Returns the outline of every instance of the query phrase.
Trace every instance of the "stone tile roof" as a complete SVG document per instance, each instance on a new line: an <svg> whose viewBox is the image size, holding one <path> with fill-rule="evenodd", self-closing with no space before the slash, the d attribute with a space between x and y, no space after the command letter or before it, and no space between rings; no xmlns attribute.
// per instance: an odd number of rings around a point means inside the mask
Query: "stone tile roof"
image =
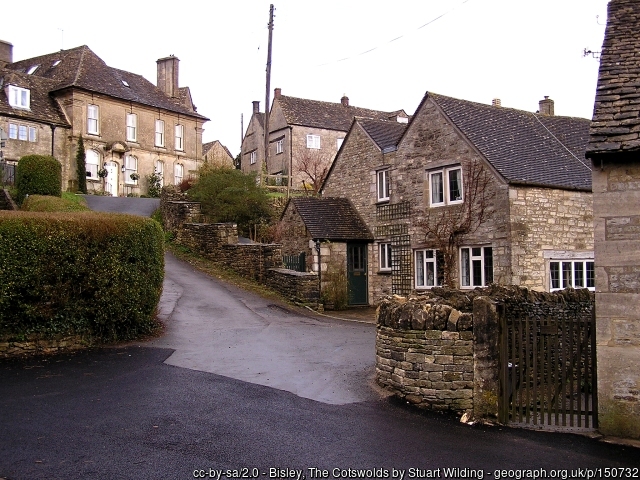
<svg viewBox="0 0 640 480"><path fill-rule="evenodd" d="M349 199L341 198L295 197L289 201L293 204L301 217L312 238L338 241L339 240L373 240L373 236Z"/></svg>
<svg viewBox="0 0 640 480"><path fill-rule="evenodd" d="M2 86L10 84L19 87L25 88L30 90L30 109L26 109L14 108L10 105L4 88L0 88L0 115L62 126L69 127L70 125L61 109L55 99L49 95L49 91L56 86L51 80L30 75L6 69L0 69L0 81Z"/></svg>
<svg viewBox="0 0 640 480"><path fill-rule="evenodd" d="M587 152L588 157L611 152L640 151L640 2L636 0L612 0L608 5L608 20L601 55L598 83L595 100L593 120L591 124L591 137Z"/></svg>
<svg viewBox="0 0 640 480"><path fill-rule="evenodd" d="M182 98L171 98L150 82L140 75L107 66L105 62L94 53L87 45L74 48L19 61L6 65L7 69L25 73L33 67L38 66L31 76L45 78L50 80L53 87L50 92L72 87L79 88L117 98L182 114L207 120L207 118L186 107L183 103L186 91L180 92Z"/></svg>
<svg viewBox="0 0 640 480"><path fill-rule="evenodd" d="M453 98L427 92L426 96L432 99L453 123L473 144L503 177L509 182L572 189L591 190L591 168L584 155L589 138L589 120L578 118L541 115L519 110L482 104Z"/></svg>
<svg viewBox="0 0 640 480"><path fill-rule="evenodd" d="M215 141L204 143L202 147L202 154L203 156L207 154L216 143L220 145L220 146L226 153L229 157L234 158L231 154L227 147L221 144L219 140L215 140Z"/></svg>
<svg viewBox="0 0 640 480"><path fill-rule="evenodd" d="M280 95L275 101L279 102L288 125L296 125L348 132L354 117L359 117L383 120L389 120L400 114L406 116L403 110L392 112L385 112L350 106L345 106L341 103L335 103L312 100Z"/></svg>
<svg viewBox="0 0 640 480"><path fill-rule="evenodd" d="M407 127L407 124L403 124L396 121L377 120L356 118L356 120L383 152L395 149L400 139L404 133Z"/></svg>

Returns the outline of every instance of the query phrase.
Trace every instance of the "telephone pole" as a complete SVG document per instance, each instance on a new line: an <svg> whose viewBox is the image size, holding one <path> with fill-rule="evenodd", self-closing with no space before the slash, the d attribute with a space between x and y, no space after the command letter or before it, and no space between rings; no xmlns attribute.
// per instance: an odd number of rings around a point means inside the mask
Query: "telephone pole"
<svg viewBox="0 0 640 480"><path fill-rule="evenodd" d="M265 107L264 138L264 159L263 168L266 174L268 174L269 137L269 122L270 88L271 67L272 45L272 41L274 22L274 5L271 3L270 8L269 22L268 27L269 31L268 42L268 50L266 70L266 84ZM266 182L266 176L265 178L265 184Z"/></svg>

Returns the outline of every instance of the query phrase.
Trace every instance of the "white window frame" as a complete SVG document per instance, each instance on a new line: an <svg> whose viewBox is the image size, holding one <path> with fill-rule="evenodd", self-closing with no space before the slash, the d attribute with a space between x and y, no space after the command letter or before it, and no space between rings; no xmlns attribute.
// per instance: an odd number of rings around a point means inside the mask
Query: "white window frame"
<svg viewBox="0 0 640 480"><path fill-rule="evenodd" d="M130 185L138 185L138 180L131 179L131 174L138 173L138 160L136 156L130 155L125 155L124 160L124 164L125 168L124 177L125 184Z"/></svg>
<svg viewBox="0 0 640 480"><path fill-rule="evenodd" d="M160 186L163 187L164 185L164 161L160 160L156 161L155 169L155 173L160 177Z"/></svg>
<svg viewBox="0 0 640 480"><path fill-rule="evenodd" d="M9 123L8 129L9 131L8 133L9 139L14 139L14 140L18 139L18 126L17 124Z"/></svg>
<svg viewBox="0 0 640 480"><path fill-rule="evenodd" d="M175 164L174 169L174 185L178 185L183 181L184 175L184 166L181 164Z"/></svg>
<svg viewBox="0 0 640 480"><path fill-rule="evenodd" d="M10 106L14 108L30 109L30 90L12 85L8 85L8 98Z"/></svg>
<svg viewBox="0 0 640 480"><path fill-rule="evenodd" d="M26 125L19 125L18 128L18 140L25 141L29 140L28 139L28 129Z"/></svg>
<svg viewBox="0 0 640 480"><path fill-rule="evenodd" d="M184 151L184 125L180 124L176 124L174 129L175 133L175 150L180 151Z"/></svg>
<svg viewBox="0 0 640 480"><path fill-rule="evenodd" d="M429 192L429 205L433 207L438 206L461 204L464 200L464 183L462 167L459 165L454 166L431 171L428 172ZM459 172L459 183L458 188L459 197L452 199L452 193L451 184L454 172ZM434 188L434 182L437 177L441 179L439 186L441 189L440 194L437 199L434 199L434 193L437 191Z"/></svg>
<svg viewBox="0 0 640 480"><path fill-rule="evenodd" d="M461 247L459 251L459 267L460 289L470 289L478 287L485 287L494 282L494 271L493 250L492 246L482 245L484 246L469 246ZM488 265L489 261L491 269L488 272ZM481 282L475 282L478 277Z"/></svg>
<svg viewBox="0 0 640 480"><path fill-rule="evenodd" d="M28 129L28 141L31 142L37 142L37 131L35 127L31 126L29 126Z"/></svg>
<svg viewBox="0 0 640 480"><path fill-rule="evenodd" d="M391 255L392 250L391 243L385 242L387 243L379 243L379 271L392 271L392 253Z"/></svg>
<svg viewBox="0 0 640 480"><path fill-rule="evenodd" d="M306 136L307 148L310 149L320 149L321 145L320 136L315 134L309 134Z"/></svg>
<svg viewBox="0 0 640 480"><path fill-rule="evenodd" d="M99 135L99 106L90 103L87 107L87 134Z"/></svg>
<svg viewBox="0 0 640 480"><path fill-rule="evenodd" d="M378 202L388 201L390 197L390 188L389 169L385 169L376 171L376 184L377 198Z"/></svg>
<svg viewBox="0 0 640 480"><path fill-rule="evenodd" d="M281 140L276 141L276 154L280 154L284 152L283 151L284 139L279 139Z"/></svg>
<svg viewBox="0 0 640 480"><path fill-rule="evenodd" d="M126 116L126 137L127 141L137 142L137 114L129 113Z"/></svg>
<svg viewBox="0 0 640 480"><path fill-rule="evenodd" d="M96 151L92 149L85 150L85 163L86 177L91 180L99 180L98 173L99 168L100 164L100 154Z"/></svg>
<svg viewBox="0 0 640 480"><path fill-rule="evenodd" d="M573 288L575 289L586 288L591 291L595 291L595 263L593 258L588 258L584 259L550 259L548 268L549 276L549 291L552 292L562 290L566 288ZM554 280L554 269L558 269Z"/></svg>
<svg viewBox="0 0 640 480"><path fill-rule="evenodd" d="M443 264L442 255L437 249L419 249L414 251L414 267L415 289L429 289L435 287L441 286L444 272L441 272L439 266Z"/></svg>
<svg viewBox="0 0 640 480"><path fill-rule="evenodd" d="M165 147L165 122L160 119L155 119L155 146L160 147Z"/></svg>
<svg viewBox="0 0 640 480"><path fill-rule="evenodd" d="M250 164L252 165L256 163L257 159L257 152L255 151L251 151L249 155L250 159Z"/></svg>

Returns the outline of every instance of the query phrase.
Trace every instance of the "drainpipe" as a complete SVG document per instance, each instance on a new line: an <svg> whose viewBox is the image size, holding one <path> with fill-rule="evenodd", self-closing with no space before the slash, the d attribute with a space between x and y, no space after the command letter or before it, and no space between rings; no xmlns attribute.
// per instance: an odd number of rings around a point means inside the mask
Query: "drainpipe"
<svg viewBox="0 0 640 480"><path fill-rule="evenodd" d="M51 156L54 157L54 137L56 126L57 125L51 124L50 123L51 133Z"/></svg>

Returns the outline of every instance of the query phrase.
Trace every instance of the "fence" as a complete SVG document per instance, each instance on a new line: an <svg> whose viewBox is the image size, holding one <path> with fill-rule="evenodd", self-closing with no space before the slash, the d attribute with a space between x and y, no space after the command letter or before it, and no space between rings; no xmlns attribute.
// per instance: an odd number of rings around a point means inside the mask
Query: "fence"
<svg viewBox="0 0 640 480"><path fill-rule="evenodd" d="M302 252L298 255L282 255L284 267L288 269L300 272L306 272L306 256L304 252Z"/></svg>

